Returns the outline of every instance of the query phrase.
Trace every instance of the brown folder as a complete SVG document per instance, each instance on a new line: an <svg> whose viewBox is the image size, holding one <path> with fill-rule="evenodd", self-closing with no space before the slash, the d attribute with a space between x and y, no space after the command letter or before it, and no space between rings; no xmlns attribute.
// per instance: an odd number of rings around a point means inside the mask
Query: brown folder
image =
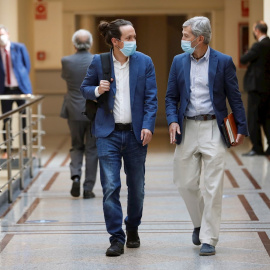
<svg viewBox="0 0 270 270"><path fill-rule="evenodd" d="M230 144L233 145L236 143L237 133L237 128L234 117L233 113L231 113L226 117L224 119L224 123L227 133Z"/></svg>

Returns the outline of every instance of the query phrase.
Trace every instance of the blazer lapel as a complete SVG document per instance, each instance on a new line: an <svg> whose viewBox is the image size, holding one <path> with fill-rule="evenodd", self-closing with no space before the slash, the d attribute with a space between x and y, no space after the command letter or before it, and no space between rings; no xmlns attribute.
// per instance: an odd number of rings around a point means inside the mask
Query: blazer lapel
<svg viewBox="0 0 270 270"><path fill-rule="evenodd" d="M2 58L1 51L0 54L0 71L3 75L4 73L4 68Z"/></svg>
<svg viewBox="0 0 270 270"><path fill-rule="evenodd" d="M16 65L15 61L16 59L16 50L14 45L11 41L10 50L10 55L12 62L13 67L17 66Z"/></svg>
<svg viewBox="0 0 270 270"><path fill-rule="evenodd" d="M135 54L131 55L129 61L130 61L129 66L129 73L130 91L130 96L131 108L134 100L135 92L135 91L137 83L138 69L137 58L136 51Z"/></svg>
<svg viewBox="0 0 270 270"><path fill-rule="evenodd" d="M209 85L210 96L212 103L213 101L213 87L216 74L217 67L218 63L218 59L216 54L214 50L211 48L210 48L209 65L208 77Z"/></svg>
<svg viewBox="0 0 270 270"><path fill-rule="evenodd" d="M188 95L190 95L190 74L191 62L190 55L188 54L186 54L185 58L183 60L184 73L185 79L186 90Z"/></svg>

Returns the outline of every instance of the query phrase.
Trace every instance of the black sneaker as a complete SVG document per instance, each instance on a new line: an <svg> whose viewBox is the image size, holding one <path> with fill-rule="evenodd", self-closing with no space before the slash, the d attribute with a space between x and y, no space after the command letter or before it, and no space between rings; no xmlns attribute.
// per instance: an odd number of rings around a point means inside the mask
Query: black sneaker
<svg viewBox="0 0 270 270"><path fill-rule="evenodd" d="M80 195L80 179L78 178L74 178L73 181L72 188L70 192L73 197L79 197Z"/></svg>
<svg viewBox="0 0 270 270"><path fill-rule="evenodd" d="M112 242L110 247L108 248L106 252L106 256L115 257L115 256L119 256L124 253L124 244L123 244L120 242L116 240Z"/></svg>

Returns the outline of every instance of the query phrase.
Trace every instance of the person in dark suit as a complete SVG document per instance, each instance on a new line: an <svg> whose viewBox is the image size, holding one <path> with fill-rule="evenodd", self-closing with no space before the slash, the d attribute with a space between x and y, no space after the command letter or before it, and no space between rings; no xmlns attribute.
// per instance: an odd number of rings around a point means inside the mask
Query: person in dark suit
<svg viewBox="0 0 270 270"><path fill-rule="evenodd" d="M252 144L252 150L242 155L246 156L263 155L263 154L270 155L270 40L267 34L267 26L265 22L259 21L253 25L253 33L257 42L253 44L250 50L240 58L240 62L245 65L249 64L244 78L244 90L248 92L248 122L251 142ZM267 139L268 147L264 153L261 130L261 126L262 126Z"/></svg>
<svg viewBox="0 0 270 270"><path fill-rule="evenodd" d="M4 25L0 25L0 90L0 95L9 95L32 94L32 89L31 84L29 76L30 68L30 60L28 52L24 44L14 42L10 42L9 34L7 29ZM16 102L19 107L24 104L26 100L1 100L2 112L3 114L11 110L14 102ZM5 128L5 123L10 119L8 118L4 119L4 124L3 128L4 132L3 134L4 140L6 139ZM24 117L22 121L23 128L27 125ZM23 139L25 145L26 143L26 137L23 133Z"/></svg>
<svg viewBox="0 0 270 270"><path fill-rule="evenodd" d="M83 198L86 199L94 198L95 196L94 192L92 191L96 181L98 159L97 154L95 137L91 136L91 130L90 122L85 115L81 115L85 110L85 100L80 91L80 86L85 76L87 68L91 63L93 56L89 51L92 44L92 36L90 32L84 29L80 29L74 33L72 39L76 52L75 54L68 56L62 57L62 78L67 82L67 92L64 98L61 114L62 117L68 120L71 137L72 147L70 150L71 163L70 164L71 179L73 180L71 191L71 195L75 197L80 197L80 181L82 173L82 168L83 158L85 155L85 180L83 186Z"/></svg>
<svg viewBox="0 0 270 270"><path fill-rule="evenodd" d="M235 146L243 143L244 137L248 135L245 113L238 86L235 67L231 57L210 48L209 44L211 37L211 27L209 19L205 17L195 17L186 21L183 26L181 46L185 53L175 56L170 71L166 96L166 114L169 127L170 143L176 144L174 159L174 181L185 202L194 226L192 240L195 245L202 244L199 255L206 256L215 255L215 247L218 241L221 216L222 198L226 147L221 127L223 120L228 114L226 103L227 98L233 111L238 131ZM202 169L202 161L204 165L204 182L205 192L203 197L200 187L200 177Z"/></svg>
<svg viewBox="0 0 270 270"><path fill-rule="evenodd" d="M124 253L125 234L122 228L123 214L119 198L121 186L120 171L123 157L128 190L127 215L125 221L127 237L126 246L130 248L137 248L141 245L138 233L138 228L141 222L143 207L145 175L145 163L148 143L151 141L154 130L157 108L157 90L154 66L150 57L136 51L136 34L132 23L125 20L120 19L109 22L100 22L99 29L106 42L111 48L111 82L103 80L103 74L100 55L95 55L81 86L81 92L86 99L97 100L104 95L108 95L106 103L102 102L98 108L93 128L97 141L97 147L100 166L100 176L103 189L103 208L107 230L110 235L110 246L106 252L106 256L119 256Z"/></svg>

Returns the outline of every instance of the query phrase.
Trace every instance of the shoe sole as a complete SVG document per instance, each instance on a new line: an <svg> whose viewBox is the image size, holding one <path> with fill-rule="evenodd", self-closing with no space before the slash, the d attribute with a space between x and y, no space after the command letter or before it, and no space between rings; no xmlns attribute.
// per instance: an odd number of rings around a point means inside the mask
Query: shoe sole
<svg viewBox="0 0 270 270"><path fill-rule="evenodd" d="M87 196L83 195L84 200L85 199L88 199L95 198L95 196Z"/></svg>
<svg viewBox="0 0 270 270"><path fill-rule="evenodd" d="M207 253L201 253L200 251L199 255L202 256L209 256L217 254L215 253L217 252Z"/></svg>
<svg viewBox="0 0 270 270"><path fill-rule="evenodd" d="M140 247L140 243L136 244L130 244L126 243L126 247L129 248L139 248Z"/></svg>
<svg viewBox="0 0 270 270"><path fill-rule="evenodd" d="M106 256L110 257L114 257L119 256L122 254L124 254L124 250L121 250L121 253L112 252L110 251L111 252L106 252Z"/></svg>

